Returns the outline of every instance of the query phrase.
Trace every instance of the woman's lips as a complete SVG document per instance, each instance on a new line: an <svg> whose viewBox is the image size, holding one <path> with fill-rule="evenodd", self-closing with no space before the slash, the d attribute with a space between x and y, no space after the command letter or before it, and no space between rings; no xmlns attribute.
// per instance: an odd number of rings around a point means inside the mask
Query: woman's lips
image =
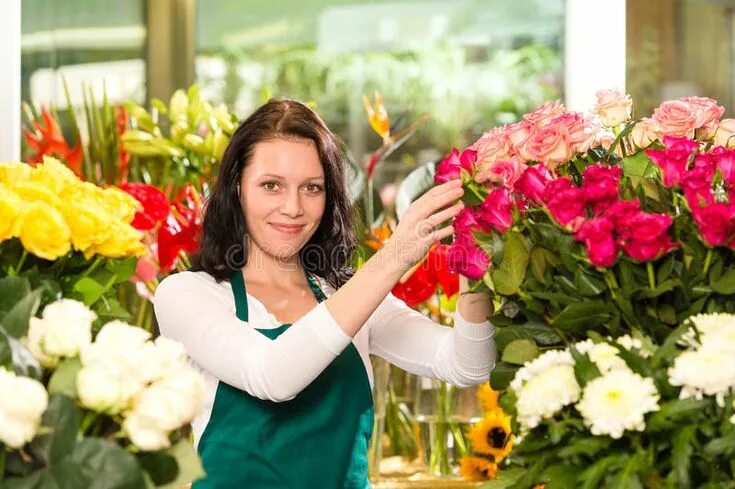
<svg viewBox="0 0 735 489"><path fill-rule="evenodd" d="M305 225L286 225L284 224L268 223L272 226L278 231L282 233L290 235L294 235L300 233L304 226Z"/></svg>

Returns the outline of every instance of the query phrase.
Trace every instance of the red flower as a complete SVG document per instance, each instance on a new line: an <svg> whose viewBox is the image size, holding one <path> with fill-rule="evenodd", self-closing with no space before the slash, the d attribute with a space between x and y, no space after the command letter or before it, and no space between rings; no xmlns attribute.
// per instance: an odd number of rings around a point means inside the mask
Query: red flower
<svg viewBox="0 0 735 489"><path fill-rule="evenodd" d="M441 285L443 293L450 297L459 291L459 275L454 271L449 270L448 265L449 246L441 244L435 244L429 251L424 260L413 271L404 282L400 282L395 285L392 292L395 296L402 299L410 308L427 300L435 293L437 286Z"/></svg>
<svg viewBox="0 0 735 489"><path fill-rule="evenodd" d="M575 239L584 243L587 249L590 262L597 267L609 267L615 263L618 253L618 249L613 235L614 227L614 221L607 217L596 217L585 221L575 235Z"/></svg>
<svg viewBox="0 0 735 489"><path fill-rule="evenodd" d="M592 206L593 210L593 214L598 214L617 200L622 172L621 167L601 164L595 164L586 168L583 173L583 183L582 187L584 191L587 204Z"/></svg>
<svg viewBox="0 0 735 489"><path fill-rule="evenodd" d="M201 232L201 219L203 204L203 199L190 183L183 191L183 202L177 201L172 204L171 211L164 221L158 232L158 256L160 268L168 272L172 270L181 250L191 254L197 251Z"/></svg>
<svg viewBox="0 0 735 489"><path fill-rule="evenodd" d="M512 210L513 206L513 200L512 195L509 189L504 188L497 188L491 192L481 205L477 216L480 223L501 233L505 232L512 226L513 220Z"/></svg>
<svg viewBox="0 0 735 489"><path fill-rule="evenodd" d="M548 183L546 194L546 205L549 211L556 220L562 225L573 231L579 228L583 221L586 214L586 196L583 189L574 185L569 177L563 177Z"/></svg>
<svg viewBox="0 0 735 489"><path fill-rule="evenodd" d="M477 151L470 149L466 149L460 154L456 148L453 148L452 152L437 165L436 171L434 179L435 183L444 183L456 179L461 178L461 170L463 169L472 175L474 164L477 160Z"/></svg>
<svg viewBox="0 0 735 489"><path fill-rule="evenodd" d="M64 161L75 174L80 177L82 176L82 164L83 156L81 142L78 140L73 148L68 145L58 124L50 112L47 108L42 108L41 116L44 122L34 121L31 122L31 130L24 128L24 136L29 147L35 154L29 155L27 161L34 166L43 161L43 156L47 156L56 157Z"/></svg>
<svg viewBox="0 0 735 489"><path fill-rule="evenodd" d="M710 246L722 246L727 245L731 247L735 247L735 204L715 203L702 208L696 207L692 209L693 217L701 235Z"/></svg>
<svg viewBox="0 0 735 489"><path fill-rule="evenodd" d="M649 158L661 168L663 172L663 183L668 187L675 187L679 182L684 172L686 171L690 156L697 150L699 146L697 142L684 138L679 138L665 135L664 140L665 150L655 150L651 149L645 151Z"/></svg>
<svg viewBox="0 0 735 489"><path fill-rule="evenodd" d="M165 219L169 213L169 201L161 190L153 186L141 183L125 183L118 186L123 190L132 196L142 204L143 210L136 213L132 226L139 230L144 231L150 230L156 227L156 225Z"/></svg>
<svg viewBox="0 0 735 489"><path fill-rule="evenodd" d="M640 212L630 217L622 229L618 229L618 242L625 253L632 258L641 262L652 260L673 249L674 245L668 233L668 229L674 221L670 216L662 214L652 214Z"/></svg>
<svg viewBox="0 0 735 489"><path fill-rule="evenodd" d="M481 279L487 270L490 264L490 257L472 241L472 242L455 241L450 248L447 259L448 267L451 270L459 273L471 279L477 280Z"/></svg>
<svg viewBox="0 0 735 489"><path fill-rule="evenodd" d="M712 182L714 175L714 167L699 166L685 173L680 180L680 185L683 191L691 209L714 203L714 192L712 188Z"/></svg>
<svg viewBox="0 0 735 489"><path fill-rule="evenodd" d="M541 203L547 186L553 179L551 174L544 164L540 164L535 166L528 166L514 186L514 192L521 195L531 202Z"/></svg>

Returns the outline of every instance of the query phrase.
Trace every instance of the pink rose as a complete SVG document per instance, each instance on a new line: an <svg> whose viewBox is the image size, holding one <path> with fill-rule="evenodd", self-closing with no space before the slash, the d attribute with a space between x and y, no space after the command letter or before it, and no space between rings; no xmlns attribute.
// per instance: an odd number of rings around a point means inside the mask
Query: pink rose
<svg viewBox="0 0 735 489"><path fill-rule="evenodd" d="M595 266L600 267L608 267L614 264L617 257L618 251L613 234L614 224L610 219L603 217L590 218L582 224L575 235L575 239L584 243L587 249L589 261Z"/></svg>
<svg viewBox="0 0 735 489"><path fill-rule="evenodd" d="M512 210L513 208L513 202L512 195L509 189L505 188L497 188L492 191L481 205L477 217L478 221L486 227L489 227L500 233L504 233L512 226L513 220Z"/></svg>
<svg viewBox="0 0 735 489"><path fill-rule="evenodd" d="M719 121L725 110L723 106L718 106L716 100L706 97L692 96L694 97L684 97L679 100L689 104L693 107L697 115L696 130L696 136L701 139L708 139L712 137Z"/></svg>
<svg viewBox="0 0 735 489"><path fill-rule="evenodd" d="M657 126L657 131L665 135L683 136L694 137L694 131L698 126L700 120L698 109L689 103L679 100L663 102L654 112L653 119Z"/></svg>
<svg viewBox="0 0 735 489"><path fill-rule="evenodd" d="M561 124L553 125L549 124L540 128L538 127L532 131L527 140L521 149L521 155L524 159L536 161L545 163L552 171L562 163L568 161L573 155L572 146L568 140L568 134L566 128Z"/></svg>
<svg viewBox="0 0 735 489"><path fill-rule="evenodd" d="M524 172L514 186L514 192L521 195L531 202L540 203L544 200L543 198L546 191L547 184L554 179L544 164L540 164L535 166L527 166Z"/></svg>
<svg viewBox="0 0 735 489"><path fill-rule="evenodd" d="M566 110L563 104L558 100L553 102L549 102L537 107L530 113L524 115L523 119L534 125L538 125L561 114Z"/></svg>
<svg viewBox="0 0 735 489"><path fill-rule="evenodd" d="M563 177L549 183L546 190L546 206L553 217L563 226L573 231L579 228L583 221L586 215L586 202L585 193L583 189L574 185L568 177Z"/></svg>
<svg viewBox="0 0 735 489"><path fill-rule="evenodd" d="M630 135L630 139L635 146L639 148L646 148L651 145L654 141L659 140L661 136L657 129L656 122L652 119L646 118L636 123Z"/></svg>
<svg viewBox="0 0 735 489"><path fill-rule="evenodd" d="M627 95L617 90L601 90L596 93L597 98L597 102L592 111L599 116L602 123L605 127L613 128L630 119L632 107L632 101L629 95Z"/></svg>
<svg viewBox="0 0 735 489"><path fill-rule="evenodd" d="M477 151L477 165L480 171L485 171L489 169L492 164L499 160L507 159L510 154L510 149L509 144L504 135L502 128L495 128L484 133L470 148Z"/></svg>
<svg viewBox="0 0 735 489"><path fill-rule="evenodd" d="M474 242L474 238L471 232L474 229L481 229L488 232L490 228L481 224L478 218L479 209L475 207L464 207L454 218L452 224L455 231L455 240L461 240Z"/></svg>
<svg viewBox="0 0 735 489"><path fill-rule="evenodd" d="M461 169L466 170L469 174L473 174L474 170L474 163L477 157L477 153L471 149L467 149L460 154L456 148L453 148L452 152L437 165L434 181L436 183L442 183L461 178Z"/></svg>
<svg viewBox="0 0 735 489"><path fill-rule="evenodd" d="M518 152L528 138L533 127L532 124L525 120L524 120L505 126L504 133L505 137L511 148L511 153L515 153Z"/></svg>
<svg viewBox="0 0 735 489"><path fill-rule="evenodd" d="M643 262L655 259L673 249L674 245L668 233L668 229L674 221L670 216L662 214L652 214L640 212L630 217L628 221L618 233L618 243L626 254L639 262Z"/></svg>
<svg viewBox="0 0 735 489"><path fill-rule="evenodd" d="M471 279L476 280L481 279L488 269L490 262L490 257L473 242L459 242L455 241L451 246L447 255L447 267L449 271L459 273Z"/></svg>
<svg viewBox="0 0 735 489"><path fill-rule="evenodd" d="M586 153L592 144L597 140L598 130L589 118L585 118L582 114L574 112L566 112L556 117L549 122L549 125L559 124L565 127L567 132L567 138L573 149L573 152L580 153Z"/></svg>
<svg viewBox="0 0 735 489"><path fill-rule="evenodd" d="M640 203L637 198L629 201L625 200L619 200L615 202L609 207L606 210L604 215L614 223L615 229L619 231L625 227L632 217L636 215L640 212Z"/></svg>
<svg viewBox="0 0 735 489"><path fill-rule="evenodd" d="M667 135L663 137L662 141L666 149L674 151L680 151L690 155L699 149L699 143L691 139L683 137L676 137Z"/></svg>
<svg viewBox="0 0 735 489"><path fill-rule="evenodd" d="M518 180L524 172L526 168L525 164L521 163L519 159L513 157L493 163L487 172L487 179L501 186L512 187Z"/></svg>
<svg viewBox="0 0 735 489"><path fill-rule="evenodd" d="M735 204L727 204L718 202L701 208L697 207L692 209L692 215L700 233L709 246L721 246L726 245L733 246L733 239L735 239Z"/></svg>
<svg viewBox="0 0 735 489"><path fill-rule="evenodd" d="M622 172L621 167L602 164L598 163L587 167L583 172L583 183L582 187L585 193L586 202L593 207L593 213L597 214L608 207L617 200Z"/></svg>
<svg viewBox="0 0 735 489"><path fill-rule="evenodd" d="M684 138L676 138L665 135L664 140L665 150L657 150L649 149L645 151L649 158L661 168L663 172L664 185L671 188L679 184L682 174L686 171L690 156L698 147L698 143Z"/></svg>
<svg viewBox="0 0 735 489"><path fill-rule="evenodd" d="M718 146L729 148L735 147L735 123L735 119L723 119L718 123L715 133L713 143Z"/></svg>

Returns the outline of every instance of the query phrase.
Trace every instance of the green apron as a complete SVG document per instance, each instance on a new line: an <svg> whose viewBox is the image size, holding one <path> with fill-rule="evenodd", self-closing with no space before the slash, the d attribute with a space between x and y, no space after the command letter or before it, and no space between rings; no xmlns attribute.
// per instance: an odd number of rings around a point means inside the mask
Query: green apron
<svg viewBox="0 0 735 489"><path fill-rule="evenodd" d="M218 385L211 416L197 447L207 476L193 485L193 489L235 488L240 489L359 489L371 488L368 480L367 451L373 424L373 404L371 390L364 364L355 346L351 342L334 361L309 385L292 400L284 402L262 400L220 381ZM243 321L249 320L244 279L240 271L230 278L235 299L237 317ZM274 329L257 329L273 341L291 325L284 324ZM307 274L309 284L318 301L324 301L326 297L314 280Z"/></svg>

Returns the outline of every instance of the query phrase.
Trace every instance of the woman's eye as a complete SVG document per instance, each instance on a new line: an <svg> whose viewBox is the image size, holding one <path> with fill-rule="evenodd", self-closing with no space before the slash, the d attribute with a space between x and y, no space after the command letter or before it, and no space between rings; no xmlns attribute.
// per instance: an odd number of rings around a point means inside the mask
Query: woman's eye
<svg viewBox="0 0 735 489"><path fill-rule="evenodd" d="M270 181L268 182L264 182L262 185L265 190L269 191L273 191L277 190L279 185L277 182Z"/></svg>
<svg viewBox="0 0 735 489"><path fill-rule="evenodd" d="M323 186L322 186L318 184L307 184L307 190L311 193L315 193L313 194L319 193L323 190Z"/></svg>

